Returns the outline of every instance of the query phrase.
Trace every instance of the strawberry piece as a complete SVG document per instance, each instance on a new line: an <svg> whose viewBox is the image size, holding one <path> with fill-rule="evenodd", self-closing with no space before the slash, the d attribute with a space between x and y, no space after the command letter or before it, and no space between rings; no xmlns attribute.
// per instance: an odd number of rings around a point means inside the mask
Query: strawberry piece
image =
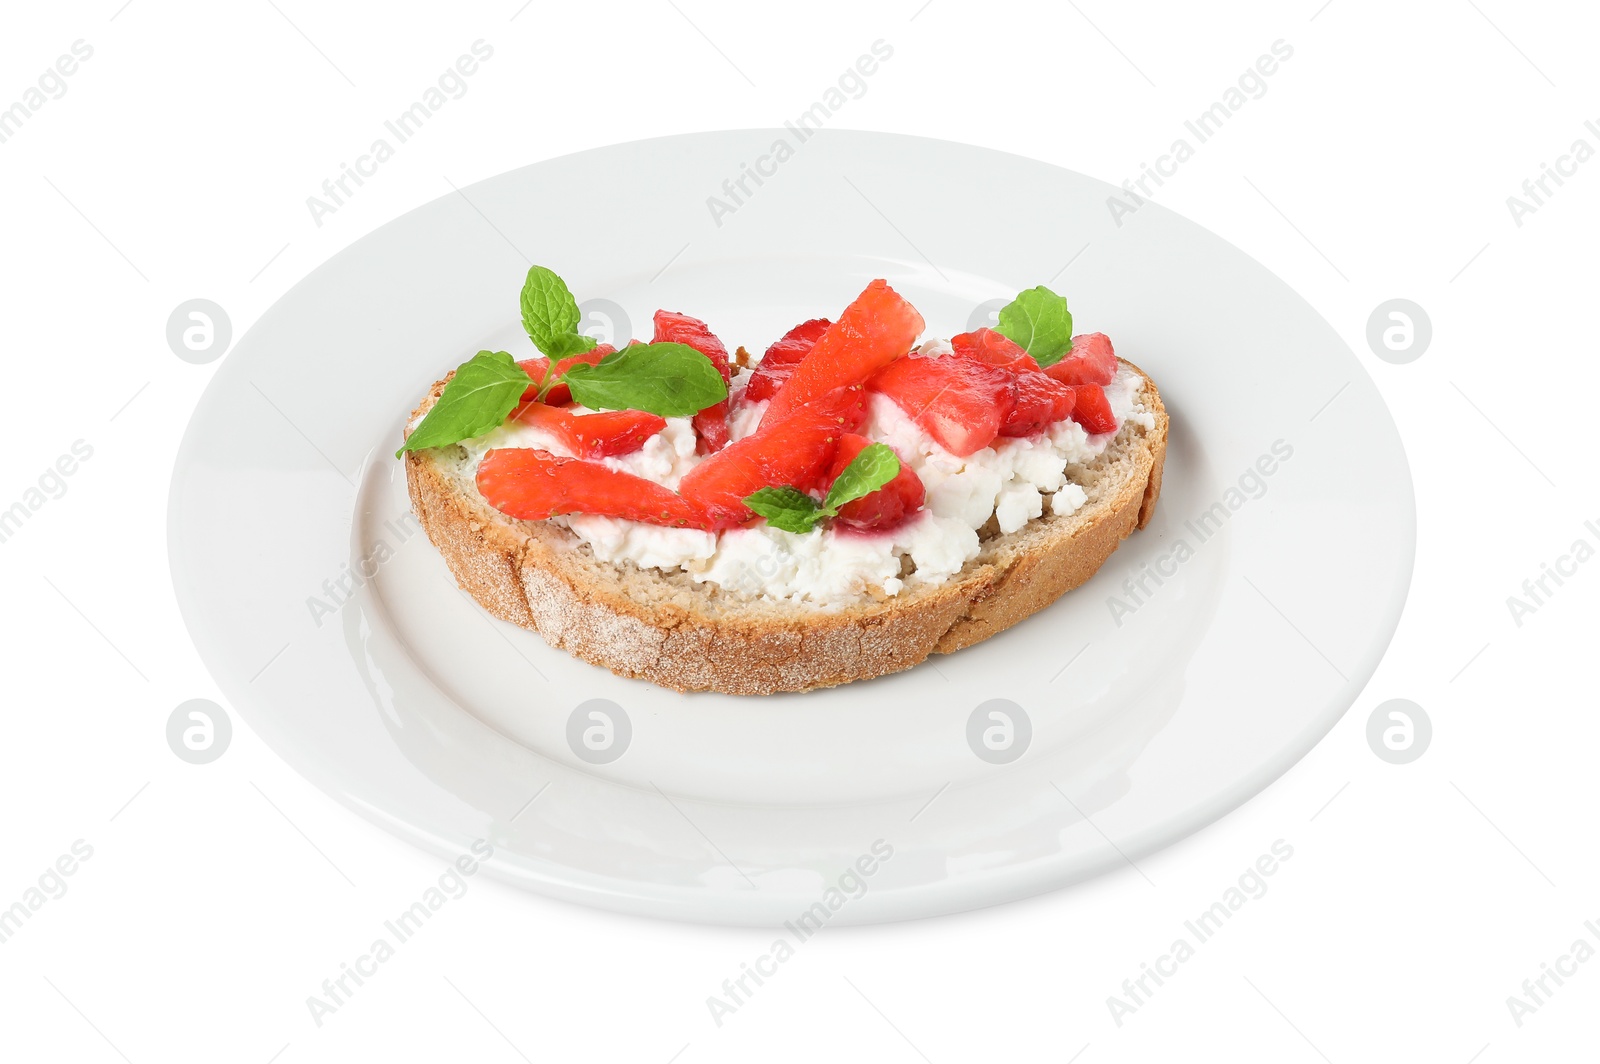
<svg viewBox="0 0 1600 1064"><path fill-rule="evenodd" d="M972 358L1016 373L1041 370L1038 362L1013 341L993 329L981 328L975 331L954 336L949 340L955 354L962 357Z"/></svg>
<svg viewBox="0 0 1600 1064"><path fill-rule="evenodd" d="M542 450L526 448L503 448L487 451L477 470L476 483L479 491L494 509L519 520L542 520L560 514L593 514L664 526L709 529L711 525L704 514L671 490L644 478L581 459L558 457Z"/></svg>
<svg viewBox="0 0 1600 1064"><path fill-rule="evenodd" d="M1049 375L1065 384L1074 385L1092 384L1103 386L1112 383L1118 368L1118 362L1110 339L1103 332L1073 336L1071 351L1059 361L1045 370Z"/></svg>
<svg viewBox="0 0 1600 1064"><path fill-rule="evenodd" d="M662 431L666 425L665 419L643 411L630 410L575 414L566 409L536 402L522 404L512 412L511 418L547 431L561 440L566 449L578 457L593 459L629 454L639 450L649 438Z"/></svg>
<svg viewBox="0 0 1600 1064"><path fill-rule="evenodd" d="M704 321L681 313L658 309L653 318L655 330L653 342L672 342L687 345L705 355L724 375L728 372L729 360L725 346L709 329Z"/></svg>
<svg viewBox="0 0 1600 1064"><path fill-rule="evenodd" d="M770 399L786 383L796 367L811 350L823 334L832 324L828 319L820 318L806 321L792 328L766 350L747 385L744 397L747 401L754 402Z"/></svg>
<svg viewBox="0 0 1600 1064"><path fill-rule="evenodd" d="M770 486L789 486L805 492L815 486L828 469L843 431L839 414L824 408L804 407L776 423L729 445L698 464L683 477L679 487L680 494L722 527L742 523L754 515L742 501L757 490Z"/></svg>
<svg viewBox="0 0 1600 1064"><path fill-rule="evenodd" d="M1074 385L1075 403L1071 415L1072 419L1080 424L1090 434L1116 432L1118 425L1102 386L1094 384Z"/></svg>
<svg viewBox="0 0 1600 1064"><path fill-rule="evenodd" d="M539 389L551 361L543 355L517 362L528 373L534 384L523 393L522 402L532 402L537 398ZM555 364L555 373L560 374L572 365L580 363L595 364L616 349L609 344L601 343L588 351L558 360ZM554 384L543 400L552 407L571 403L571 394L567 384Z"/></svg>
<svg viewBox="0 0 1600 1064"><path fill-rule="evenodd" d="M730 379L730 365L726 348L703 321L681 313L658 310L654 316L654 342L673 342L687 345L705 355L718 370L726 384ZM693 424L697 434L697 454L710 454L726 446L730 439L727 424L728 403L725 399L693 416Z"/></svg>
<svg viewBox="0 0 1600 1064"><path fill-rule="evenodd" d="M852 432L858 431L865 422L868 412L868 395L866 386L858 384L839 388L806 405L803 410L816 411L834 419L843 431Z"/></svg>
<svg viewBox="0 0 1600 1064"><path fill-rule="evenodd" d="M895 477L882 487L841 507L834 520L840 524L861 530L881 530L893 527L921 508L925 500L925 488L919 476L902 460L901 468ZM873 441L854 433L847 433L842 436L823 486L829 488L855 457Z"/></svg>
<svg viewBox="0 0 1600 1064"><path fill-rule="evenodd" d="M624 455L639 451L650 438L665 430L666 420L658 415L636 410L622 410L573 416L571 426L572 449L581 456L594 458Z"/></svg>
<svg viewBox="0 0 1600 1064"><path fill-rule="evenodd" d="M874 280L843 312L836 322L827 328L772 398L762 424L774 424L801 407L841 387L864 382L876 372L906 354L925 325L920 314L882 279Z"/></svg>
<svg viewBox="0 0 1600 1064"><path fill-rule="evenodd" d="M992 443L1017 400L1016 375L974 359L958 357L929 357L917 355L895 361L876 374L868 384L871 390L885 394L946 450L957 456L968 456Z"/></svg>
<svg viewBox="0 0 1600 1064"><path fill-rule="evenodd" d="M696 453L701 455L713 453L727 446L731 438L727 422L728 403L725 398L717 404L694 415L692 423L697 433Z"/></svg>
<svg viewBox="0 0 1600 1064"><path fill-rule="evenodd" d="M1075 389L1059 382L1042 372L1022 372L1017 375L1017 396L1015 405L1002 421L999 432L1000 437L1021 437L1033 435L1049 425L1069 417L1075 407Z"/></svg>

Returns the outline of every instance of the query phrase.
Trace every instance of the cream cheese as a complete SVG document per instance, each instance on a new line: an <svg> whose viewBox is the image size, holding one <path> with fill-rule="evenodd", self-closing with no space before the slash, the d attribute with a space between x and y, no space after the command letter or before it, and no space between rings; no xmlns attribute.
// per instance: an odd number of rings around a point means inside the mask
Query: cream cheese
<svg viewBox="0 0 1600 1064"><path fill-rule="evenodd" d="M1013 532L1044 513L1071 514L1087 502L1083 488L1066 480L1068 465L1089 462L1104 452L1114 434L1091 436L1077 423L1065 420L1033 438L1004 439L963 459L944 450L886 396L872 393L861 434L890 445L923 482L928 496L924 512L886 532L866 533L826 526L798 535L763 525L714 533L583 514L557 518L602 561L685 572L697 582L709 582L738 595L840 607L869 595L894 596L905 588L946 581L980 552L979 530L994 518L1002 534ZM601 459L604 464L673 488L703 458L695 453L696 439L690 418L668 418L666 427L631 455ZM514 421L465 443L473 470L485 452L493 448L528 447L569 455L554 435ZM1153 428L1155 418L1137 400L1141 377L1122 366L1105 393L1119 426L1129 420ZM738 440L754 432L768 404L739 402L750 375L745 370L732 381L731 438ZM923 348L945 354L949 345L933 340Z"/></svg>

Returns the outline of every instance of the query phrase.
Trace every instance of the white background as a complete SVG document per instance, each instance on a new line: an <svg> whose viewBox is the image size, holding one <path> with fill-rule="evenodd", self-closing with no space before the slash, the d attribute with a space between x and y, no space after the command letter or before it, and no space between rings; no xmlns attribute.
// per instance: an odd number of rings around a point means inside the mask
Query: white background
<svg viewBox="0 0 1600 1064"><path fill-rule="evenodd" d="M509 0L441 5L107 1L8 9L0 36L0 108L82 38L95 53L0 151L7 439L0 462L0 508L11 505L79 438L94 454L0 551L6 673L0 907L17 900L78 838L94 848L67 886L0 949L0 1056L88 1061L611 1060L1058 1060L1492 1061L1576 1059L1593 1055L1600 963L1588 962L1518 1027L1505 1001L1600 919L1594 659L1600 564L1586 565L1519 628L1505 601L1600 518L1593 463L1598 160L1516 226L1505 201L1600 119L1593 8L1487 0L1198 4L824 3L786 9L706 0L595 6ZM223 759L197 768L172 756L163 726L179 701L219 696L180 624L165 563L165 502L173 452L213 368L180 362L163 338L169 312L197 295L224 305L239 336L292 282L376 226L451 189L530 162L612 142L700 129L776 125L806 109L877 38L895 54L830 125L938 136L1022 153L1119 183L1157 155L1279 38L1295 54L1157 198L1233 241L1285 278L1343 333L1387 396L1409 452L1419 500L1419 559L1407 611L1385 663L1342 723L1282 780L1215 826L1129 869L1022 904L909 925L827 931L719 1029L704 1000L770 943L771 934L652 923L549 902L481 878L320 1028L304 1003L437 876L441 864L346 811L289 770L240 723ZM469 87L320 228L304 202L479 37L495 49ZM1105 1004L1279 838L1295 850L1269 887L1119 1028ZM1415 299L1433 317L1433 346L1408 366L1382 363L1366 347L1367 315L1390 297ZM1363 735L1372 708L1394 696L1415 699L1433 719L1433 745L1409 766L1380 762Z"/></svg>

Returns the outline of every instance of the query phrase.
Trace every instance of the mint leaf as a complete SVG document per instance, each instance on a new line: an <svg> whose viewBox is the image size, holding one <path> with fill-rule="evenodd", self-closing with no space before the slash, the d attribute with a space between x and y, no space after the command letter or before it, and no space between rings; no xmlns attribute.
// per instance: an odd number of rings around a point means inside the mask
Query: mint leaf
<svg viewBox="0 0 1600 1064"><path fill-rule="evenodd" d="M749 495L742 501L753 511L767 520L768 524L785 531L798 534L808 533L824 515L812 497L791 487L767 487Z"/></svg>
<svg viewBox="0 0 1600 1064"><path fill-rule="evenodd" d="M727 386L719 371L706 356L685 344L662 342L627 346L592 365L578 362L562 374L576 402L593 410L638 409L664 417L690 416L727 398Z"/></svg>
<svg viewBox="0 0 1600 1064"><path fill-rule="evenodd" d="M525 330L537 348L549 358L558 358L588 350L597 343L591 338L581 336L576 332L581 316L575 300L564 281L550 269L535 265L530 267L521 294L521 313Z"/></svg>
<svg viewBox="0 0 1600 1064"><path fill-rule="evenodd" d="M882 443L873 443L862 449L837 477L829 491L823 506L829 516L835 515L844 505L868 495L887 484L900 472L901 464L893 449Z"/></svg>
<svg viewBox="0 0 1600 1064"><path fill-rule="evenodd" d="M1072 319L1066 299L1042 285L1019 293L1016 299L999 311L997 331L1019 345L1042 366L1049 366L1060 360L1071 349Z"/></svg>
<svg viewBox="0 0 1600 1064"><path fill-rule="evenodd" d="M902 465L893 449L883 443L873 443L862 449L840 473L820 506L808 495L788 486L763 488L743 499L745 505L779 529L798 534L808 533L823 518L835 516L844 505L868 495L882 487L898 475Z"/></svg>
<svg viewBox="0 0 1600 1064"><path fill-rule="evenodd" d="M597 346L597 341L589 336L575 333L557 334L549 339L548 346L539 348L542 353L555 360L586 352Z"/></svg>
<svg viewBox="0 0 1600 1064"><path fill-rule="evenodd" d="M434 405L396 453L397 459L403 452L449 445L484 434L502 424L532 382L528 375L507 352L481 351L471 359L459 366Z"/></svg>

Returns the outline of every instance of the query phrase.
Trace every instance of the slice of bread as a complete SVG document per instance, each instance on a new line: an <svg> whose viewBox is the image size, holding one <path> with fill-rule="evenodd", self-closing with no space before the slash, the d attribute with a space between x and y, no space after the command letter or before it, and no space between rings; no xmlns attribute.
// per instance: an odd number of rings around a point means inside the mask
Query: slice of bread
<svg viewBox="0 0 1600 1064"><path fill-rule="evenodd" d="M907 585L900 593L828 610L787 602L741 596L684 574L600 561L572 532L552 522L513 520L490 508L475 489L472 463L461 445L404 454L411 505L460 585L494 616L540 633L548 643L616 673L682 691L711 690L739 696L804 691L892 673L914 666L935 652L948 653L973 645L1025 619L1089 579L1132 531L1148 523L1159 495L1169 421L1153 381L1126 362L1143 379L1138 399L1153 418L1151 427L1129 418L1104 453L1088 464L1068 466L1068 479L1084 488L1088 500L1070 515L1047 514L1008 534L985 528L980 553L944 583ZM413 414L414 422L436 402L448 378L438 382Z"/></svg>

